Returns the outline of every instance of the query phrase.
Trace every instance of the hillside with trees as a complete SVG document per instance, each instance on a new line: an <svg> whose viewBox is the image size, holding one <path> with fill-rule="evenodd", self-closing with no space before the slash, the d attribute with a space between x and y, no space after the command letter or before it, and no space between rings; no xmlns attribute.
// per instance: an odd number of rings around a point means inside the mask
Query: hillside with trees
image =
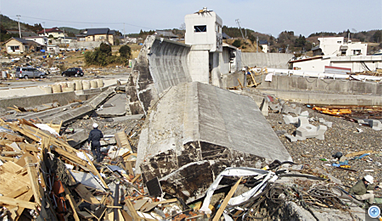
<svg viewBox="0 0 382 221"><path fill-rule="evenodd" d="M375 53L382 49L382 30L374 30L357 32L356 30L346 30L338 33L332 32L318 32L310 34L309 36L297 35L292 31L284 30L276 37L271 35L265 34L246 28L231 27L223 26L223 32L232 38L224 40L227 43L233 45L244 51L260 51L256 44L257 40L260 42L267 42L270 52L279 53L295 53L297 56L301 54L308 54L314 46L318 45L318 38L323 37L343 37L346 39L350 38L353 42L363 42L368 43L368 53L371 54ZM3 42L12 37L17 37L17 35L12 35L6 34L6 30L18 30L18 22L4 15L0 15L1 41ZM36 32L43 30L42 24L37 24L31 25L20 22L21 29L24 31L31 31ZM128 34L129 37L136 37L144 39L149 35L155 34L155 30L140 30L139 33ZM184 24L179 28L169 29L174 34L179 36L179 38L184 38L185 32ZM68 35L73 37L81 31L77 29L68 27L61 27Z"/></svg>

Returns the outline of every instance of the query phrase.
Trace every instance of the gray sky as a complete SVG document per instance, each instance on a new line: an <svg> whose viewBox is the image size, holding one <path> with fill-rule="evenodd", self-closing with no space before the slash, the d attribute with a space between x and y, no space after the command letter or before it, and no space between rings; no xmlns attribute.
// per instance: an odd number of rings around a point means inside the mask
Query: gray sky
<svg viewBox="0 0 382 221"><path fill-rule="evenodd" d="M334 32L340 32L348 29L354 32L382 29L382 0L321 0L316 1L306 0L197 0L188 1L182 0L142 0L138 1L122 0L65 0L61 1L53 0L0 0L0 13L16 20L16 15L20 15L20 21L33 25L37 23L45 24L46 28L66 26L80 29L89 28L101 28L106 27L127 33L136 33L142 30L166 29L179 28L184 21L184 16L195 12L205 7L214 11L223 19L223 25L231 27L237 27L235 20L239 19L242 27L277 37L281 31L294 31L296 35L302 34L307 37L312 33L321 31Z"/></svg>

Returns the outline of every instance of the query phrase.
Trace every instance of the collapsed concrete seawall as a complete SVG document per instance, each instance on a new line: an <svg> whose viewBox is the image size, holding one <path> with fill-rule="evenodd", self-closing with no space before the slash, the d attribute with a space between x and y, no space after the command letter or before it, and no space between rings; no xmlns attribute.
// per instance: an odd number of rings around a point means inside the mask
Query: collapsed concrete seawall
<svg viewBox="0 0 382 221"><path fill-rule="evenodd" d="M278 68L287 69L288 67L288 61L294 56L293 54L277 53L255 53L243 52L242 55L242 66L259 67Z"/></svg>
<svg viewBox="0 0 382 221"><path fill-rule="evenodd" d="M141 50L133 72L137 88L137 92L138 100L135 102L140 102L146 112L150 104L151 100L158 98L158 96L171 86L175 86L183 82L191 82L188 66L187 57L190 50L190 46L154 36L148 36Z"/></svg>
<svg viewBox="0 0 382 221"><path fill-rule="evenodd" d="M136 169L140 169L147 181L157 177L161 180L163 189L186 200L195 197L200 197L212 182L215 176L227 167L237 167L244 166L260 168L275 160L286 161L292 161L291 157L252 99L217 87L197 82L183 83L171 88L152 109L142 129L139 142Z"/></svg>
<svg viewBox="0 0 382 221"><path fill-rule="evenodd" d="M329 105L382 105L382 84L375 82L352 81L341 79L327 79L311 78L296 76L288 76L274 75L271 82L265 81L265 76L263 76L261 85L256 88L263 92L273 94L280 98L305 103Z"/></svg>

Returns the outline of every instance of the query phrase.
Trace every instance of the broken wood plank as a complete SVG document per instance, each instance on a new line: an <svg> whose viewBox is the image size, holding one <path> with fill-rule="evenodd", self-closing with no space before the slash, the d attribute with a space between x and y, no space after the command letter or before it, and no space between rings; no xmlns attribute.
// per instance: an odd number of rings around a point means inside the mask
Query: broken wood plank
<svg viewBox="0 0 382 221"><path fill-rule="evenodd" d="M15 198L16 198L29 191L31 189L27 186L22 186L24 187L19 188L14 191L13 192L4 194L6 197Z"/></svg>
<svg viewBox="0 0 382 221"><path fill-rule="evenodd" d="M244 87L243 86L239 78L237 78L237 79L242 90L243 90Z"/></svg>
<svg viewBox="0 0 382 221"><path fill-rule="evenodd" d="M88 162L82 159L75 154L70 153L60 148L56 147L55 147L52 149L62 156L69 160L78 165L87 172L95 170L88 164Z"/></svg>
<svg viewBox="0 0 382 221"><path fill-rule="evenodd" d="M35 168L31 157L26 157L25 160L26 165L32 189L36 204L37 203L40 207L41 205L40 194L38 180L38 176Z"/></svg>
<svg viewBox="0 0 382 221"><path fill-rule="evenodd" d="M14 206L17 206L29 209L35 210L39 204L35 203L22 200L15 199L8 197L4 196L0 196L0 203Z"/></svg>
<svg viewBox="0 0 382 221"><path fill-rule="evenodd" d="M75 190L83 200L89 203L94 204L100 204L99 200L96 199L92 194L83 184L79 184L75 189Z"/></svg>
<svg viewBox="0 0 382 221"><path fill-rule="evenodd" d="M236 183L231 189L225 198L219 209L215 215L213 219L213 221L218 221L223 213L223 212L228 204L229 201L235 192L242 179L242 177L240 177L240 178Z"/></svg>
<svg viewBox="0 0 382 221"><path fill-rule="evenodd" d="M1 168L2 168L2 171L5 172L13 173L13 174L22 169L24 168L15 163L11 161L9 162L7 162L3 164Z"/></svg>
<svg viewBox="0 0 382 221"><path fill-rule="evenodd" d="M374 151L370 150L364 150L366 151L361 151L347 154L346 156L345 154L345 157L350 158L361 155L368 153L374 153Z"/></svg>
<svg viewBox="0 0 382 221"><path fill-rule="evenodd" d="M141 174L138 174L131 182L134 183L139 177L140 179Z"/></svg>
<svg viewBox="0 0 382 221"><path fill-rule="evenodd" d="M117 142L118 147L121 148L127 148L131 153L133 152L130 144L128 140L128 138L125 132L124 131L120 131L122 132L119 132L115 134L115 138Z"/></svg>
<svg viewBox="0 0 382 221"><path fill-rule="evenodd" d="M68 189L64 185L64 189L66 196L65 196L67 200L68 200L73 212L73 216L75 220L76 221L80 221L79 216L78 218L77 210L79 210L76 204L75 203L75 202Z"/></svg>
<svg viewBox="0 0 382 221"><path fill-rule="evenodd" d="M132 216L133 220L140 220L140 216L138 214L136 210L135 210L133 205L129 199L127 199L126 198L125 203L127 207L130 212L131 216Z"/></svg>
<svg viewBox="0 0 382 221"><path fill-rule="evenodd" d="M10 162L16 162L18 159L12 157L8 157L0 156L0 160Z"/></svg>

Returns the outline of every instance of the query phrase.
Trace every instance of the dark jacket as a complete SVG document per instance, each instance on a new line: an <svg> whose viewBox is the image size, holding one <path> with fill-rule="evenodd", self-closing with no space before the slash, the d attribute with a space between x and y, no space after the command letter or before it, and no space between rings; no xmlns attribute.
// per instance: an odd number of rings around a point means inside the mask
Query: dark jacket
<svg viewBox="0 0 382 221"><path fill-rule="evenodd" d="M103 138L103 135L101 131L97 128L94 129L89 132L88 142L91 142L93 148L94 147L99 147L100 145L100 139Z"/></svg>
<svg viewBox="0 0 382 221"><path fill-rule="evenodd" d="M367 190L373 190L375 186L376 185L367 185L365 184L363 179L359 180L349 191L349 194L354 195L352 194L358 195L362 195L367 193Z"/></svg>

